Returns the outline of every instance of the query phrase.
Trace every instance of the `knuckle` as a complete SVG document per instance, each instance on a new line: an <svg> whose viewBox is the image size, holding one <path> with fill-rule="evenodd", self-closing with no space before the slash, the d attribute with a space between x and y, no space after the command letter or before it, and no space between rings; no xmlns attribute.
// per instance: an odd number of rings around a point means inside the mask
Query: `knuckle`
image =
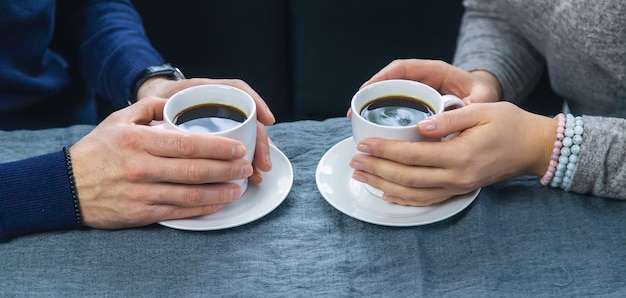
<svg viewBox="0 0 626 298"><path fill-rule="evenodd" d="M242 168L242 166L237 164L238 163L233 163L235 164L230 165L228 169L227 178L229 180L239 179L246 178L244 175Z"/></svg>
<svg viewBox="0 0 626 298"><path fill-rule="evenodd" d="M196 150L192 137L190 134L184 134L184 135L177 138L175 138L174 145L175 149L177 153L185 157L193 156Z"/></svg>
<svg viewBox="0 0 626 298"><path fill-rule="evenodd" d="M456 154L454 158L454 164L464 166L464 167L468 167L468 165L474 164L475 156L467 151L465 150L459 150Z"/></svg>
<svg viewBox="0 0 626 298"><path fill-rule="evenodd" d="M442 119L445 126L446 127L453 127L455 123L459 122L458 121L456 117L457 114L455 113L446 113L446 112L439 114L439 116Z"/></svg>
<svg viewBox="0 0 626 298"><path fill-rule="evenodd" d="M416 165L420 164L420 159L418 154L418 150L401 150L399 153L399 157L401 162L408 165Z"/></svg>
<svg viewBox="0 0 626 298"><path fill-rule="evenodd" d="M405 173L400 176L398 180L400 184L409 187L417 187L418 185L419 178L414 175L412 175L409 173Z"/></svg>
<svg viewBox="0 0 626 298"><path fill-rule="evenodd" d="M127 209L126 217L125 221L129 223L132 222L137 222L138 224L142 224L153 215L152 214L149 210L148 208L140 208L136 207L138 208L133 208Z"/></svg>
<svg viewBox="0 0 626 298"><path fill-rule="evenodd" d="M479 183L474 176L475 175L460 175L454 179L454 188L456 188L463 191L470 191L477 188Z"/></svg>
<svg viewBox="0 0 626 298"><path fill-rule="evenodd" d="M235 78L233 79L228 79L227 82L231 85L237 87L247 86L247 83L240 79L235 79Z"/></svg>
<svg viewBox="0 0 626 298"><path fill-rule="evenodd" d="M439 68L443 68L449 65L448 63L441 60L429 60L429 62L433 64L435 67Z"/></svg>
<svg viewBox="0 0 626 298"><path fill-rule="evenodd" d="M130 133L125 133L125 137L119 138L119 144L122 148L123 149L129 149L134 150L141 147L144 142L143 136L137 133L132 133L128 132Z"/></svg>
<svg viewBox="0 0 626 298"><path fill-rule="evenodd" d="M183 198L183 202L189 206L196 206L201 205L203 196L201 191L199 187L194 187L192 188L191 188L185 192Z"/></svg>
<svg viewBox="0 0 626 298"><path fill-rule="evenodd" d="M370 173L372 175L379 177L381 176L382 172L378 165L378 160L374 159L371 159L366 168L365 171Z"/></svg>
<svg viewBox="0 0 626 298"><path fill-rule="evenodd" d="M147 206L140 204L126 204L123 209L118 209L116 213L116 221L118 221L121 226L133 226L142 225L146 223L147 219L149 219L152 215Z"/></svg>
<svg viewBox="0 0 626 298"><path fill-rule="evenodd" d="M451 187L456 188L461 190L465 190L469 191L477 188L479 184L479 180L477 180L478 175L474 175L463 169L470 169L474 167L471 165L478 163L473 155L466 152L460 151L455 157L454 163L461 166L455 171L451 172L449 181L453 181Z"/></svg>
<svg viewBox="0 0 626 298"><path fill-rule="evenodd" d="M132 181L142 181L148 178L150 175L149 171L142 165L138 163L133 161L129 161L126 166L126 170L122 172L126 174L124 174L126 179Z"/></svg>
<svg viewBox="0 0 626 298"><path fill-rule="evenodd" d="M149 194L148 192L141 187L133 187L135 188L130 188L126 193L126 199L127 197L129 202L140 202L144 200Z"/></svg>
<svg viewBox="0 0 626 298"><path fill-rule="evenodd" d="M127 109L120 109L115 111L114 111L104 120L112 121L116 121L119 119L123 119L124 116L126 112L124 111Z"/></svg>
<svg viewBox="0 0 626 298"><path fill-rule="evenodd" d="M202 182L205 176L205 173L202 167L196 163L187 163L185 168L185 172L186 176L189 181L199 183L197 182Z"/></svg>
<svg viewBox="0 0 626 298"><path fill-rule="evenodd" d="M478 181L471 177L465 177L467 178L462 178L458 180L457 181L457 187L464 191L469 191L478 188Z"/></svg>
<svg viewBox="0 0 626 298"><path fill-rule="evenodd" d="M394 66L400 65L400 64L404 63L405 59L396 59L392 60L389 64L389 65Z"/></svg>

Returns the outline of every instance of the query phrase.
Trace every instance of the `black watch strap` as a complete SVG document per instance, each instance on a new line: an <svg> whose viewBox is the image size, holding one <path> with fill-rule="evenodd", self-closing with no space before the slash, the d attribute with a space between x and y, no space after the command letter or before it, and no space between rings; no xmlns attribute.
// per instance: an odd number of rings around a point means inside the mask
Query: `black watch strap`
<svg viewBox="0 0 626 298"><path fill-rule="evenodd" d="M153 77L162 76L169 79L174 80L181 80L186 78L181 71L177 68L168 63L167 64L152 66L148 67L139 73L134 80L131 85L131 92L128 100L128 104L131 105L137 101L137 93L140 87L144 82Z"/></svg>

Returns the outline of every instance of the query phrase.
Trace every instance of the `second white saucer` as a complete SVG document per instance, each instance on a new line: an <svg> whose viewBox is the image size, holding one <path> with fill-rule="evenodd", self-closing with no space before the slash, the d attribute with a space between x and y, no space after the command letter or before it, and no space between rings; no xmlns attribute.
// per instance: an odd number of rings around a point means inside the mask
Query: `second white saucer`
<svg viewBox="0 0 626 298"><path fill-rule="evenodd" d="M326 152L318 164L316 172L316 183L321 194L330 205L347 215L360 220L374 224L399 227L425 225L446 219L463 210L472 203L480 191L480 188L467 194L457 196L441 203L426 207L419 207L405 206L386 202L370 193L363 184L351 178L353 169L349 167L349 163L353 156L358 153L353 138L349 137L338 143Z"/></svg>

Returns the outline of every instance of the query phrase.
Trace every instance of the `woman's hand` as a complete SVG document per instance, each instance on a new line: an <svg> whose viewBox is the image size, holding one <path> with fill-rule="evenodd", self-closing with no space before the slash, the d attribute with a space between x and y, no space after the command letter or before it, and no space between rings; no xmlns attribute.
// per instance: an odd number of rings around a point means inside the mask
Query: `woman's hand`
<svg viewBox="0 0 626 298"><path fill-rule="evenodd" d="M552 153L557 123L553 119L527 112L508 102L472 104L462 108L435 115L419 123L418 128L423 135L434 138L440 138L457 131L462 131L456 138L442 142L416 142L412 143L379 139L365 139L357 145L357 149L365 154L358 154L352 159L350 166L355 169L353 178L371 185L384 191L384 200L404 205L425 206L443 201L453 196L466 193L495 182L526 174L541 176L546 171Z"/></svg>
<svg viewBox="0 0 626 298"><path fill-rule="evenodd" d="M493 75L488 72L479 70L478 71L468 72L442 61L417 59L394 60L364 83L362 87L378 81L393 79L403 79L416 81L424 83L434 88L442 94L447 94L454 95L464 100L466 104L481 102L493 102L498 101L501 97L501 88L499 82Z"/></svg>
<svg viewBox="0 0 626 298"><path fill-rule="evenodd" d="M442 94L454 95L460 98L468 105L472 103L487 102L497 102L501 97L501 87L499 82L495 76L488 72L480 70L468 72L443 61L434 60L412 59L401 59L393 61L378 72L362 85L361 88L373 83L380 81L394 79L401 79L417 81L428 85L435 89ZM348 108L347 117L351 118L351 112Z"/></svg>

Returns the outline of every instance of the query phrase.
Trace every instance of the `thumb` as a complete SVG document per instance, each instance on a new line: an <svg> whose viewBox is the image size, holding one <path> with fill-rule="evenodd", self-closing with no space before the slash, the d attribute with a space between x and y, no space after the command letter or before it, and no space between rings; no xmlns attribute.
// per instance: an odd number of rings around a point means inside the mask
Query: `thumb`
<svg viewBox="0 0 626 298"><path fill-rule="evenodd" d="M418 127L419 132L423 135L430 138L440 138L445 137L453 133L462 131L478 124L474 114L469 112L469 106L466 107L455 109L431 116L419 122Z"/></svg>

